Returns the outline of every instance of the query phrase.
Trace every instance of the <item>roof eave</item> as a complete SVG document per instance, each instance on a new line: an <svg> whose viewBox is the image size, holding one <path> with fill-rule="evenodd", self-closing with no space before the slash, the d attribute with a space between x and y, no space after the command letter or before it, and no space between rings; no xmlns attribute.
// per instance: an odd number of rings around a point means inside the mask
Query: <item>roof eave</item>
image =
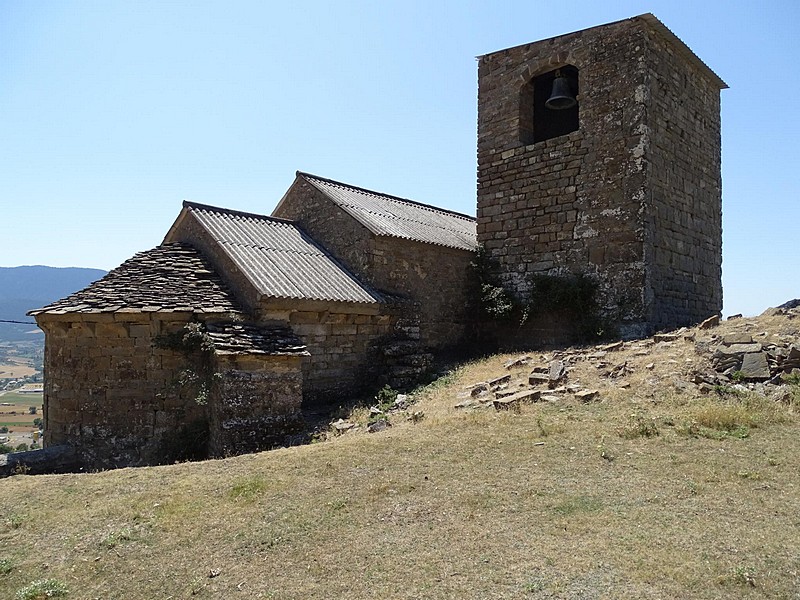
<svg viewBox="0 0 800 600"><path fill-rule="evenodd" d="M652 13L645 13L633 18L644 22L675 47L678 52L689 62L692 63L702 71L717 85L720 90L729 88L726 82L719 77L695 52Z"/></svg>

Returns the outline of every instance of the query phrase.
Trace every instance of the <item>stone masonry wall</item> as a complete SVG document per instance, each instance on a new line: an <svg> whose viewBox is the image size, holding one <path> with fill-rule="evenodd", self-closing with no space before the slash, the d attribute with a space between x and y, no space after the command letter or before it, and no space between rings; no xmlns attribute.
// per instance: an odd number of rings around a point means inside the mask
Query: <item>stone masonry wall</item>
<svg viewBox="0 0 800 600"><path fill-rule="evenodd" d="M652 295L652 319L657 328L671 327L698 322L722 310L721 263L722 254L721 207L721 145L719 88L704 72L677 56L662 38L651 31L645 65L648 75L647 96L651 142L649 156L650 205L648 228L654 251L649 261Z"/></svg>
<svg viewBox="0 0 800 600"><path fill-rule="evenodd" d="M302 391L302 361L300 356L228 355L217 356L215 360L215 372L220 377L215 383L209 401L209 455L221 457L259 451L287 442L287 437L299 431L302 421L301 409Z"/></svg>
<svg viewBox="0 0 800 600"><path fill-rule="evenodd" d="M375 286L413 299L418 305L417 316L421 342L432 349L443 349L458 344L464 337L469 317L465 312L468 267L474 256L472 252L390 237L377 237L373 246L373 261L372 274Z"/></svg>
<svg viewBox="0 0 800 600"><path fill-rule="evenodd" d="M176 438L205 420L205 410L176 381L177 374L184 366L184 357L173 350L156 348L153 343L156 335L179 330L191 317L187 314L120 312L100 314L41 315L38 322L46 333L44 415L44 443L46 447L64 444L76 445L86 468L100 468L168 462L177 458L184 449L175 443Z"/></svg>
<svg viewBox="0 0 800 600"><path fill-rule="evenodd" d="M473 256L471 252L386 236L376 236L354 218L350 216L312 185L299 176L276 211L275 216L296 221L316 240L364 281L381 291L411 299L419 305L418 317L422 344L440 349L460 342L464 332L465 285L468 265Z"/></svg>
<svg viewBox="0 0 800 600"><path fill-rule="evenodd" d="M478 188L478 239L500 264L503 284L523 298L528 289L528 278L535 273L551 274L584 273L597 276L601 285L601 300L605 313L619 319L624 329L637 330L646 316L644 228L640 215L645 204L646 162L642 159L646 150L644 98L639 98L646 75L638 59L647 40L640 26L626 21L497 52L479 59ZM579 69L579 130L529 146L520 141L520 101L522 88L535 76L569 64Z"/></svg>
<svg viewBox="0 0 800 600"><path fill-rule="evenodd" d="M298 175L272 216L297 222L313 239L319 243L349 269L371 283L368 278L372 265L372 241L375 236L356 219L340 208L319 190L302 177Z"/></svg>
<svg viewBox="0 0 800 600"><path fill-rule="evenodd" d="M274 302L271 308L267 305L262 312L262 319L288 321L294 333L306 344L310 356L303 361L303 399L308 405L336 403L374 385L373 373L376 349L385 341L414 334L414 331L403 331L401 314L387 312L381 313L335 312L337 303L328 303L315 309L309 306L288 310L283 307L277 308Z"/></svg>

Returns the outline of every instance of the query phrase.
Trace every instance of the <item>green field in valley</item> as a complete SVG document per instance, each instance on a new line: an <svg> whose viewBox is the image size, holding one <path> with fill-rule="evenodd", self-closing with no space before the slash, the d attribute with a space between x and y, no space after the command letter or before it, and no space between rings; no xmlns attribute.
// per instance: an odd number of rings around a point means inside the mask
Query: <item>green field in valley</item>
<svg viewBox="0 0 800 600"><path fill-rule="evenodd" d="M12 406L0 406L0 427L9 427L10 429L24 427L34 427L34 419L42 417L43 393L29 393L7 392L0 396L0 404L9 404ZM34 405L37 410L36 414L29 414L29 408Z"/></svg>

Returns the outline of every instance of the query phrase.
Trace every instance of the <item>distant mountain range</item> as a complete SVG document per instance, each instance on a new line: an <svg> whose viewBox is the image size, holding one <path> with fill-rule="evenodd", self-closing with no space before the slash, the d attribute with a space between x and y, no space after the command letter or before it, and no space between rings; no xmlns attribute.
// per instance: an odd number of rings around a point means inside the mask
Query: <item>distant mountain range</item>
<svg viewBox="0 0 800 600"><path fill-rule="evenodd" d="M105 275L107 271L85 268L58 268L43 266L22 266L18 267L0 267L0 320L28 321L31 325L21 324L0 323L0 341L21 341L37 339L41 334L33 319L25 315L27 311L41 307L61 298L65 297L83 288Z"/></svg>

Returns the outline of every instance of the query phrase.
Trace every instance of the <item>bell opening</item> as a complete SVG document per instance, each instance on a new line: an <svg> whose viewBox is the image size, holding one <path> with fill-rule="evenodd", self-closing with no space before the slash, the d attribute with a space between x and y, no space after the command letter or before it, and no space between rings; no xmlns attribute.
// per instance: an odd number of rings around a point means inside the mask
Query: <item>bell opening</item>
<svg viewBox="0 0 800 600"><path fill-rule="evenodd" d="M536 76L520 88L519 107L519 140L526 145L539 142L564 135L579 129L580 125L579 114L580 103L579 98L579 70L574 66L568 64L556 69Z"/></svg>

